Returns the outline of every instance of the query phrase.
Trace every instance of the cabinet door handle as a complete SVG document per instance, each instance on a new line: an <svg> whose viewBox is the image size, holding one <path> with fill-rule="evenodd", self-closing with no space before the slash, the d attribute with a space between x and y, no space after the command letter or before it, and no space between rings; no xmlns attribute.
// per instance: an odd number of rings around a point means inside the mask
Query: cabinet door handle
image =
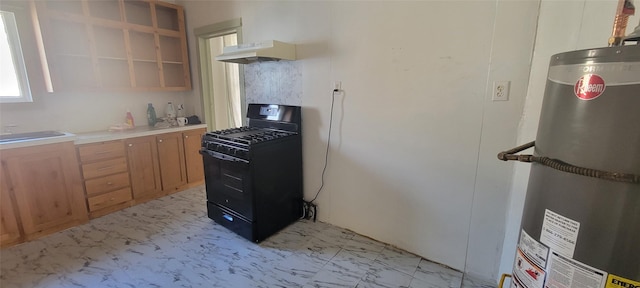
<svg viewBox="0 0 640 288"><path fill-rule="evenodd" d="M128 147L132 147L134 145L130 143L129 145L128 143Z"/></svg>
<svg viewBox="0 0 640 288"><path fill-rule="evenodd" d="M160 138L158 142L161 143L164 141L161 139Z"/></svg>
<svg viewBox="0 0 640 288"><path fill-rule="evenodd" d="M188 134L187 136L186 134L185 138L189 138Z"/></svg>
<svg viewBox="0 0 640 288"><path fill-rule="evenodd" d="M113 182L110 182L110 181L105 184L107 185L113 185Z"/></svg>

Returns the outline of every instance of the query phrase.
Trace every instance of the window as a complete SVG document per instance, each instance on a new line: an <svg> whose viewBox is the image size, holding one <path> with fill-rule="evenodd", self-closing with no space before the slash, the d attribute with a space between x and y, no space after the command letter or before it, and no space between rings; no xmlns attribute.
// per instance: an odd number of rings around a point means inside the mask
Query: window
<svg viewBox="0 0 640 288"><path fill-rule="evenodd" d="M16 21L14 13L5 11L0 11L0 20L2 23L1 27L4 28L0 32L0 103L25 102L32 102L31 92L29 86L25 64L20 43Z"/></svg>

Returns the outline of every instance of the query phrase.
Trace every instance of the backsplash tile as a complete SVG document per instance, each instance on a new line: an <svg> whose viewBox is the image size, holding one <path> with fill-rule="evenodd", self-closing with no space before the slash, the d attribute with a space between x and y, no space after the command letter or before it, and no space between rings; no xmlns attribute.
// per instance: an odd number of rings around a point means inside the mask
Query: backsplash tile
<svg viewBox="0 0 640 288"><path fill-rule="evenodd" d="M299 63L294 61L279 61L275 62L258 62L244 66L246 103L283 104L300 106L302 102L302 74L299 67Z"/></svg>

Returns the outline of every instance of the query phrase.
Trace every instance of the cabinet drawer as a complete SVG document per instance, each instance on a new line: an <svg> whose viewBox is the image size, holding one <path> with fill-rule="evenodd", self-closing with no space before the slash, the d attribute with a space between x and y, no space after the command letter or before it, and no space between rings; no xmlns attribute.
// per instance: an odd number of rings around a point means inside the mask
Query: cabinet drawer
<svg viewBox="0 0 640 288"><path fill-rule="evenodd" d="M127 166L126 159L123 157L120 158L82 165L82 169L83 173L85 179L89 179L103 176L123 172L127 172Z"/></svg>
<svg viewBox="0 0 640 288"><path fill-rule="evenodd" d="M94 211L118 204L123 203L132 199L131 191L129 187L111 192L97 196L88 198L89 208L90 211Z"/></svg>
<svg viewBox="0 0 640 288"><path fill-rule="evenodd" d="M94 161L99 160L120 157L124 157L125 153L124 145L122 141L112 141L96 144L92 144L81 146L78 149L81 162L85 163Z"/></svg>
<svg viewBox="0 0 640 288"><path fill-rule="evenodd" d="M85 181L86 192L88 196L97 195L106 192L130 186L128 173L124 172L126 173L121 173Z"/></svg>

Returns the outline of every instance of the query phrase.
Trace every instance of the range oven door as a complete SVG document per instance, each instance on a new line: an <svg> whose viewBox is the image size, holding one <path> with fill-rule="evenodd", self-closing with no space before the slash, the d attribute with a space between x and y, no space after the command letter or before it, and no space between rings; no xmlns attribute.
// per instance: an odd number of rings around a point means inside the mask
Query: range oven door
<svg viewBox="0 0 640 288"><path fill-rule="evenodd" d="M250 165L248 161L224 154L204 149L200 152L203 156L205 175L207 201L229 209L240 215L250 221L254 221L253 204L253 199L250 172Z"/></svg>

